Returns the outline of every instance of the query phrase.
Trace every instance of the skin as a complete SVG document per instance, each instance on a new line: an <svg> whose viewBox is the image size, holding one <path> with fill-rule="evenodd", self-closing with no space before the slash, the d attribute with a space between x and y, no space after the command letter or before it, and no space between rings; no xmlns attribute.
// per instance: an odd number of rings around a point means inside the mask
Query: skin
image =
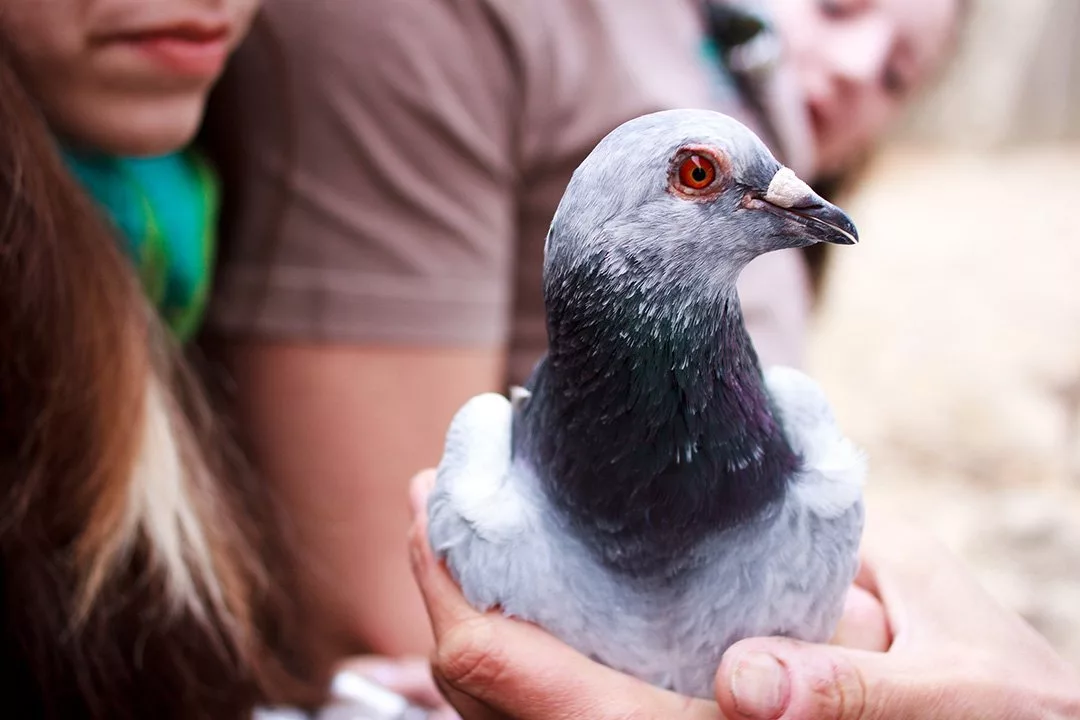
<svg viewBox="0 0 1080 720"><path fill-rule="evenodd" d="M24 81L39 100L52 129L72 144L100 151L124 155L157 155L186 146L200 126L209 90L220 74L225 57L246 34L259 0L175 0L152 2L145 0L0 0L0 37L11 50ZM219 38L221 61L203 61L199 67L177 66L148 51L147 32L171 29L191 23Z"/></svg>
<svg viewBox="0 0 1080 720"><path fill-rule="evenodd" d="M435 474L426 472L413 481L412 500L415 523L410 534L410 560L429 612L438 647L432 659L436 683L465 720L607 718L653 718L669 720L771 719L776 720L901 720L930 717L1018 720L1042 718L1080 718L1080 678L1025 621L996 604L948 551L914 525L878 517L869 523L862 566L833 645L812 645L779 638L755 638L739 642L726 653L716 678L717 703L682 697L658 689L594 663L533 626L492 613L480 614L469 606L443 566L432 556L426 535L426 505Z"/></svg>
<svg viewBox="0 0 1080 720"><path fill-rule="evenodd" d="M900 114L914 92L924 84L943 63L953 43L959 21L960 0L769 0L785 47L789 71L793 73L795 90L803 95L801 120L809 129L816 155L816 172L826 174L842 170L879 139Z"/></svg>
<svg viewBox="0 0 1080 720"><path fill-rule="evenodd" d="M229 363L238 379L242 418L254 441L266 478L279 494L281 506L289 508L290 534L303 561L300 565L309 659L326 675L335 661L369 651L392 656L428 654L433 643L422 602L409 571L406 547L400 540L410 524L406 483L418 464L435 464L440 457L447 427L455 412L472 396L498 388L504 374L501 349L455 349L372 347L309 347L253 341L232 343Z"/></svg>

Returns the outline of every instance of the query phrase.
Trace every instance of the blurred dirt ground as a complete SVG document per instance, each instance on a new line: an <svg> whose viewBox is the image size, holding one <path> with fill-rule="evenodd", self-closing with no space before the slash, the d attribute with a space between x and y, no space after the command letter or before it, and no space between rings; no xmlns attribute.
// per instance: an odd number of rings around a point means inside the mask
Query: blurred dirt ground
<svg viewBox="0 0 1080 720"><path fill-rule="evenodd" d="M950 154L913 147L896 147L879 158L861 190L845 203L860 229L861 245L835 251L811 352L810 370L825 386L847 431L869 452L872 472L868 490L870 514L899 510L920 518L967 561L992 593L1022 614L1080 667L1080 286L1080 144L1076 145Z"/></svg>

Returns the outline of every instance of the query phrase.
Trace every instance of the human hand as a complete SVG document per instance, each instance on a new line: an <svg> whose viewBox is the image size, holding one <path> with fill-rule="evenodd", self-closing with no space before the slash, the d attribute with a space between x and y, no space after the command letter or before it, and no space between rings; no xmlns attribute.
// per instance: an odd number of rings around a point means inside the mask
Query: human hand
<svg viewBox="0 0 1080 720"><path fill-rule="evenodd" d="M719 704L730 720L900 720L934 718L953 720L1007 720L1080 718L1080 675L1057 655L1047 642L1017 615L1000 607L942 545L913 527L876 518L867 524L863 566L835 641L845 647L807 644L780 638L752 638L735 644L725 655L717 676L716 691ZM877 598L885 608L887 625L870 605Z"/></svg>
<svg viewBox="0 0 1080 720"><path fill-rule="evenodd" d="M410 558L433 621L438 648L434 664L435 679L465 720L551 718L654 718L668 720L753 720L898 720L932 718L995 720L1054 717L1080 719L1080 680L1037 633L1016 616L995 604L962 566L937 543L907 527L876 522L867 529L864 561L833 641L847 647L808 644L779 638L753 638L737 644L726 653L716 679L718 705L665 692L593 662L537 628L493 613L479 614L467 604L456 585L429 550L426 534L426 498L434 478L426 472L413 481L415 521L410 541ZM780 666L779 682L769 686L767 668Z"/></svg>
<svg viewBox="0 0 1080 720"><path fill-rule="evenodd" d="M687 698L658 688L589 660L536 626L504 617L497 612L479 613L468 604L457 585L431 552L426 533L426 503L435 475L426 472L413 480L412 499L415 521L410 536L410 560L428 609L438 648L432 662L436 681L464 720L610 720L632 718L664 720L724 720L715 702Z"/></svg>
<svg viewBox="0 0 1080 720"><path fill-rule="evenodd" d="M433 664L436 681L465 720L492 720L499 718L555 720L585 718L596 720L631 717L670 720L725 720L714 702L688 698L660 689L591 661L536 627L492 613L482 614L468 605L456 584L432 555L426 535L426 504L435 474L423 473L413 481L412 499L415 521L410 539L410 554L414 571L430 612L438 649ZM887 645L887 630L881 605L866 591L854 590L837 634L858 647Z"/></svg>

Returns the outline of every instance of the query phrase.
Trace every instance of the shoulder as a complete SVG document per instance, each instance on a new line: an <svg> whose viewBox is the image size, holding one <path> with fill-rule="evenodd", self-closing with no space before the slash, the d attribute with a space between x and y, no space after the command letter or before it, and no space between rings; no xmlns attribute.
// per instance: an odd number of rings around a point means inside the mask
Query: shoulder
<svg viewBox="0 0 1080 720"><path fill-rule="evenodd" d="M294 0L264 0L264 27L255 26L253 34L269 35L271 41L278 40L286 54L330 63L363 60L365 64L353 66L352 70L361 75L380 70L406 73L415 69L424 58L439 56L448 67L453 67L484 53L495 41L501 43L506 33L514 31L517 25L492 0L395 0L391 2L367 2L328 0L301 2ZM297 67L290 70L306 72L305 68Z"/></svg>

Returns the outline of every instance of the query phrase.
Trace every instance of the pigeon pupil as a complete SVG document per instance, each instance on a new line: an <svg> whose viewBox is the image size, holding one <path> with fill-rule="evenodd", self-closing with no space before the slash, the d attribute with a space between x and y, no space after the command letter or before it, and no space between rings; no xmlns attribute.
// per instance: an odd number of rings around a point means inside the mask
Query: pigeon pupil
<svg viewBox="0 0 1080 720"><path fill-rule="evenodd" d="M710 159L699 154L693 154L685 158L680 166L677 181L685 189L697 191L705 191L713 181L716 175L716 166Z"/></svg>

